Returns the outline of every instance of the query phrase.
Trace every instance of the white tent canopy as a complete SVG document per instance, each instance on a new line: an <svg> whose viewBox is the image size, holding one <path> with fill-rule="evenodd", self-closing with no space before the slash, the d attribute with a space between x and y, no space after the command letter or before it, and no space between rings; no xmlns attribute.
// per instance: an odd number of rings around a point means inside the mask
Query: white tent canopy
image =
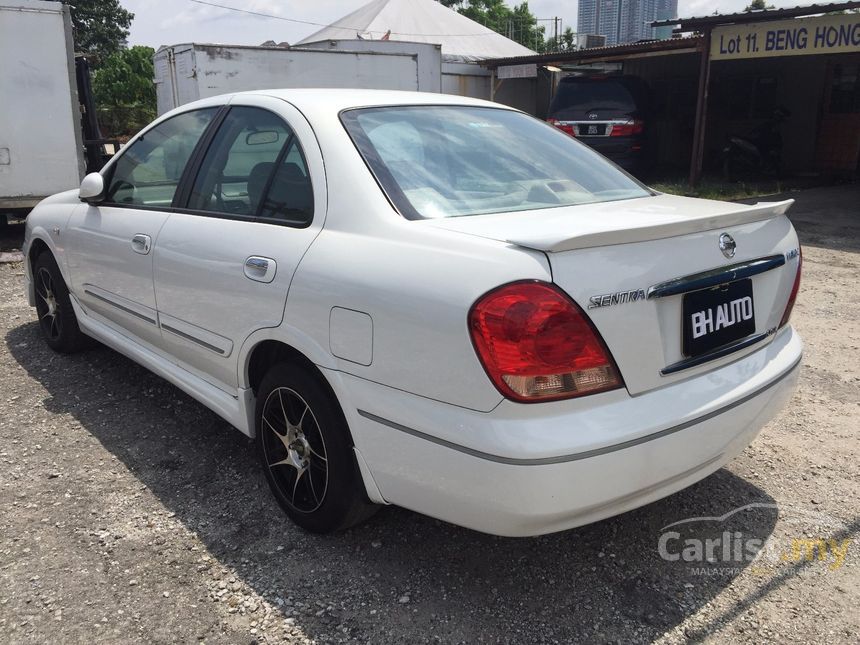
<svg viewBox="0 0 860 645"><path fill-rule="evenodd" d="M392 40L440 44L445 59L475 60L528 55L535 52L489 29L433 0L374 0L299 42L298 45L330 40L375 39L386 38Z"/></svg>

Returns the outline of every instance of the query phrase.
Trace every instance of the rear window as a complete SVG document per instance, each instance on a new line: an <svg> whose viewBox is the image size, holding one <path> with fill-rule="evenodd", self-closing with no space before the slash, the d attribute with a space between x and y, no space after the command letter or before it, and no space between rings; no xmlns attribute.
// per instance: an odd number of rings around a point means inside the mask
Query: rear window
<svg viewBox="0 0 860 645"><path fill-rule="evenodd" d="M581 110L614 110L630 112L636 110L636 102L630 90L620 81L609 79L578 79L574 81L561 82L552 103L552 110L576 109Z"/></svg>
<svg viewBox="0 0 860 645"><path fill-rule="evenodd" d="M342 121L365 161L398 211L409 219L450 217L557 207L643 197L651 194L649 190L588 147L545 123L527 115L509 110L466 106L410 106L354 109L342 112Z"/></svg>

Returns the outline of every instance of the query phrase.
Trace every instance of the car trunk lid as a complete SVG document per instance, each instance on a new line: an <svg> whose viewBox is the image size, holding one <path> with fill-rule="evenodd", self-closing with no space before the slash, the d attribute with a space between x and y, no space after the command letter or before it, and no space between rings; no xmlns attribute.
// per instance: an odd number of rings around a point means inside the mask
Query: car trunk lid
<svg viewBox="0 0 860 645"><path fill-rule="evenodd" d="M568 293L590 317L612 353L630 393L635 395L697 374L701 374L740 357L769 342L780 321L796 274L797 237L786 217L782 217L793 201L746 205L661 195L651 197L515 213L429 220L424 223L546 252L554 282ZM723 317L721 329L705 328L707 339L691 338L691 321L719 315ZM732 257L721 250L721 235L730 235L736 248ZM733 351L718 355L730 345Z"/></svg>

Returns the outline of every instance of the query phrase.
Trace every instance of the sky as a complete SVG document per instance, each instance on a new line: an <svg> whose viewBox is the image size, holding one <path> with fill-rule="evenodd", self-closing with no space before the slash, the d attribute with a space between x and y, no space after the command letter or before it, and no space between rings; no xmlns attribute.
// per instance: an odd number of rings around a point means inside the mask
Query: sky
<svg viewBox="0 0 860 645"><path fill-rule="evenodd" d="M121 0L122 5L135 14L129 39L130 45L147 45L153 47L191 42L256 45L268 40L295 43L321 28L312 24L302 24L264 17L250 15L196 3L191 0ZM211 0L216 3L307 22L326 25L366 4L370 0ZM708 15L719 9L720 13L740 12L750 0L679 0L679 17ZM564 26L575 26L577 4L575 0L529 0L529 6L537 18L561 17ZM769 0L770 4L782 7L813 3L802 0ZM508 0L509 5L518 4L520 0Z"/></svg>

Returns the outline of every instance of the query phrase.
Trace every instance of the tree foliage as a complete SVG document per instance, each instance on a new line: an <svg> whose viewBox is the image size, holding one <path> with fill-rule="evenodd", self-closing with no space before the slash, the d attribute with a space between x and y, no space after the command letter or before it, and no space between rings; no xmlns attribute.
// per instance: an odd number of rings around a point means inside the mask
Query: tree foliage
<svg viewBox="0 0 860 645"><path fill-rule="evenodd" d="M70 6L75 52L87 54L95 66L99 66L112 54L116 53L124 47L134 15L122 7L119 0L58 0Z"/></svg>
<svg viewBox="0 0 860 645"><path fill-rule="evenodd" d="M775 9L775 5L768 5L765 0L752 0L750 4L743 11L748 12L760 10L771 10Z"/></svg>
<svg viewBox="0 0 860 645"><path fill-rule="evenodd" d="M153 61L154 49L143 46L135 46L128 49L122 49L110 55L95 73L93 80L93 90L99 114L99 119L105 130L114 136L134 133L156 117L156 90L153 82L154 72Z"/></svg>
<svg viewBox="0 0 860 645"><path fill-rule="evenodd" d="M527 1L510 8L504 0L441 0L442 4L457 11L463 15L531 49L542 51L544 47L544 27L538 25L537 19L531 12Z"/></svg>
<svg viewBox="0 0 860 645"><path fill-rule="evenodd" d="M575 41L576 37L575 33L571 27L567 27L558 37L552 36L545 41L543 51L550 52L572 51L576 49Z"/></svg>

